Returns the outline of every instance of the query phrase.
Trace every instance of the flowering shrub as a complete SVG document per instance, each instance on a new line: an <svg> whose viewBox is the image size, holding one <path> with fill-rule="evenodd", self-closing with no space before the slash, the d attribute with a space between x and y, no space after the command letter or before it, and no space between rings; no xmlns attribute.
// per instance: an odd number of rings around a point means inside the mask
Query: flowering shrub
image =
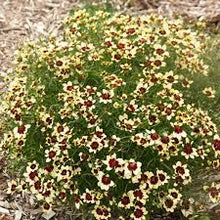
<svg viewBox="0 0 220 220"><path fill-rule="evenodd" d="M185 216L192 214L191 200L183 191L191 181L197 169L206 166L220 154L220 139L216 133L216 127L206 112L186 102L181 92L181 87L189 87L191 83L190 78L192 74L207 74L208 69L200 56L200 52L204 47L204 41L201 35L184 26L183 20L161 19L154 15L133 17L117 13L112 14L105 11L88 9L76 11L64 20L65 32L63 38L50 37L46 40L28 44L21 49L17 55L15 73L2 100L1 112L4 117L3 126L4 136L0 146L6 152L12 168L19 171L19 177L9 183L8 194L17 191L28 191L34 194L46 212L50 211L54 205L62 203L74 205L76 208L90 210L95 219L109 219L113 217L120 219L145 219L158 211L173 212L180 209Z"/></svg>

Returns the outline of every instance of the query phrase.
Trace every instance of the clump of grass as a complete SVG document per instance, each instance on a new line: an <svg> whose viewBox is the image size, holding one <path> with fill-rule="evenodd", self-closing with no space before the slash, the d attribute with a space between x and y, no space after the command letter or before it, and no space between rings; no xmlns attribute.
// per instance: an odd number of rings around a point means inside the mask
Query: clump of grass
<svg viewBox="0 0 220 220"><path fill-rule="evenodd" d="M59 38L53 37L28 44L20 49L17 56L15 73L2 99L1 115L5 117L2 121L4 134L0 147L6 152L11 168L18 172L18 178L10 182L8 193L19 191L27 191L33 193L40 202L45 212L50 212L55 204L69 204L81 210L86 210L96 219L146 219L158 212L171 212L180 211L187 218L193 214L193 199L183 192L192 181L197 170L208 165L220 155L220 139L217 135L217 128L206 112L196 107L185 99L181 91L185 87L190 87L192 75L207 76L208 68L201 56L201 50L205 49L204 35L186 26L181 19L171 20L153 15L137 17L133 17L119 13L110 13L104 10L84 9L75 11L64 21L64 35Z"/></svg>
<svg viewBox="0 0 220 220"><path fill-rule="evenodd" d="M187 96L188 102L195 103L197 107L207 110L212 117L218 128L220 128L220 105L219 107L220 99L220 89L219 85L220 75L219 68L220 70L220 49L219 34L208 33L211 37L207 42L207 49L204 54L205 61L209 66L209 70L207 76L203 76L199 74L194 74L191 79L193 83L190 89L186 90L182 90L186 98Z"/></svg>

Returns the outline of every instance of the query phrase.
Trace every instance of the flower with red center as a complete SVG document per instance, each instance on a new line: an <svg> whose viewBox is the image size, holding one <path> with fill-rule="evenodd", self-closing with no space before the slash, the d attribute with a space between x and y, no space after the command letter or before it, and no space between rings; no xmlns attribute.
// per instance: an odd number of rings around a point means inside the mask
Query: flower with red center
<svg viewBox="0 0 220 220"><path fill-rule="evenodd" d="M28 175L29 179L33 181L35 181L38 176L38 174L36 170L35 171L31 171ZM25 177L25 174L24 175Z"/></svg>
<svg viewBox="0 0 220 220"><path fill-rule="evenodd" d="M124 193L120 200L119 204L118 202L118 207L123 207L121 208L129 209L134 206L134 200L135 198L132 191L127 192L129 193Z"/></svg>
<svg viewBox="0 0 220 220"><path fill-rule="evenodd" d="M181 138L186 138L187 134L186 133L179 125L171 123L174 127L174 131L172 136L174 137L172 138L177 138L179 140L183 139Z"/></svg>
<svg viewBox="0 0 220 220"><path fill-rule="evenodd" d="M184 78L182 81L182 86L186 88L190 88L190 86L193 82L194 81L187 79L189 78Z"/></svg>
<svg viewBox="0 0 220 220"><path fill-rule="evenodd" d="M143 190L135 190L133 193L135 197L141 200L144 196L143 192L141 191Z"/></svg>
<svg viewBox="0 0 220 220"><path fill-rule="evenodd" d="M104 43L105 46L107 47L111 47L113 44L114 43L109 40L106 40Z"/></svg>
<svg viewBox="0 0 220 220"><path fill-rule="evenodd" d="M220 200L220 185L218 182L218 184L213 182L210 187L207 186L203 188L207 190L209 197L210 200L214 203L218 203Z"/></svg>
<svg viewBox="0 0 220 220"><path fill-rule="evenodd" d="M13 129L14 135L17 139L18 138L22 136L26 136L26 134L28 130L30 127L30 125L21 125L18 127L16 127Z"/></svg>
<svg viewBox="0 0 220 220"><path fill-rule="evenodd" d="M133 35L135 32L135 28L131 27L133 28L129 28L126 30L126 34L131 35Z"/></svg>
<svg viewBox="0 0 220 220"><path fill-rule="evenodd" d="M179 166L177 167L175 168L177 169L175 169L178 174L183 175L185 174L185 171L183 167Z"/></svg>
<svg viewBox="0 0 220 220"><path fill-rule="evenodd" d="M89 152L93 153L97 153L96 152L101 150L105 147L107 146L107 142L105 138L99 138L95 135L94 135L91 140L91 142L90 140L87 144L88 149L89 147Z"/></svg>
<svg viewBox="0 0 220 220"><path fill-rule="evenodd" d="M171 178L167 175L167 173L162 170L157 170L157 176L159 180L159 183L158 183L160 186L165 184L169 182L167 181Z"/></svg>
<svg viewBox="0 0 220 220"><path fill-rule="evenodd" d="M216 135L214 136L213 147L214 152L215 150L215 155L219 155L220 153L220 139L218 135Z"/></svg>
<svg viewBox="0 0 220 220"><path fill-rule="evenodd" d="M98 149L99 143L95 141L93 141L90 145L92 149L93 150L97 150Z"/></svg>
<svg viewBox="0 0 220 220"><path fill-rule="evenodd" d="M75 194L74 197L74 203L76 208L79 209L81 204L82 204L82 200L81 202L79 195Z"/></svg>
<svg viewBox="0 0 220 220"><path fill-rule="evenodd" d="M158 188L159 184L159 178L158 177L154 175L155 176L151 176L149 180L150 183L152 188Z"/></svg>
<svg viewBox="0 0 220 220"><path fill-rule="evenodd" d="M176 180L184 184L186 184L190 182L191 180L191 178L190 174L189 169L188 169L186 164L183 165L179 160L174 166L173 164L173 168L174 170L176 175L175 176Z"/></svg>
<svg viewBox="0 0 220 220"><path fill-rule="evenodd" d="M59 147L58 148L58 144L57 144L52 147L53 148L47 149L45 151L45 157L47 158L46 161L47 162L53 161L60 155L61 151Z"/></svg>
<svg viewBox="0 0 220 220"><path fill-rule="evenodd" d="M103 190L108 191L110 187L113 187L115 185L113 181L110 179L109 175L105 174L101 171L98 173L97 179L99 180L98 182L98 186Z"/></svg>
<svg viewBox="0 0 220 220"><path fill-rule="evenodd" d="M43 206L43 212L50 212L51 210L51 205L47 203L46 202Z"/></svg>
<svg viewBox="0 0 220 220"><path fill-rule="evenodd" d="M12 194L16 191L18 187L18 183L14 180L12 180L8 182L7 194Z"/></svg>
<svg viewBox="0 0 220 220"><path fill-rule="evenodd" d="M135 171L137 168L137 163L135 162L129 162L127 168L131 171Z"/></svg>
<svg viewBox="0 0 220 220"><path fill-rule="evenodd" d="M107 206L101 205L103 206L97 205L96 205L93 210L92 212L96 219L103 220L105 220L110 219L111 215L110 210L110 208L105 207Z"/></svg>
<svg viewBox="0 0 220 220"><path fill-rule="evenodd" d="M120 61L122 57L120 54L116 54L113 56L113 60L118 61Z"/></svg>
<svg viewBox="0 0 220 220"><path fill-rule="evenodd" d="M212 87L208 87L208 88L203 89L202 93L203 91L203 95L204 94L209 98L215 98L215 94L216 92Z"/></svg>
<svg viewBox="0 0 220 220"><path fill-rule="evenodd" d="M170 198L172 198L174 202L175 203L179 203L181 200L182 196L178 190L174 188L170 189L169 188L168 192L170 196Z"/></svg>
<svg viewBox="0 0 220 220"><path fill-rule="evenodd" d="M151 139L155 141L156 140L159 138L158 134L156 132L151 134Z"/></svg>
<svg viewBox="0 0 220 220"><path fill-rule="evenodd" d="M119 165L119 163L116 159L112 158L114 159L110 159L109 162L109 167L114 168L118 167Z"/></svg>
<svg viewBox="0 0 220 220"><path fill-rule="evenodd" d="M34 183L34 187L38 192L40 190L42 186L40 181L38 181Z"/></svg>
<svg viewBox="0 0 220 220"><path fill-rule="evenodd" d="M170 138L168 136L164 136L161 138L161 142L164 144L168 144L170 142Z"/></svg>
<svg viewBox="0 0 220 220"><path fill-rule="evenodd" d="M198 155L195 148L194 149L190 143L186 143L184 146L183 150L181 154L187 159L191 158L192 159L193 159L198 156Z"/></svg>
<svg viewBox="0 0 220 220"><path fill-rule="evenodd" d="M86 193L85 198L87 201L91 201L92 199L92 195L88 193Z"/></svg>
<svg viewBox="0 0 220 220"><path fill-rule="evenodd" d="M121 166L122 166L124 162L123 159L119 158L117 158L115 152L114 154L110 156L108 155L106 159L106 160L103 161L104 164L107 165L106 171L107 170L111 170L113 169L117 172Z"/></svg>
<svg viewBox="0 0 220 220"><path fill-rule="evenodd" d="M142 166L141 162L136 162L135 160L131 159L125 164L124 173L124 178L129 179L133 176L135 176L141 173L141 166Z"/></svg>
<svg viewBox="0 0 220 220"><path fill-rule="evenodd" d="M163 206L167 212L174 212L176 207L177 207L177 205L174 201L172 197L168 196L167 195L167 199L166 197L163 203Z"/></svg>
<svg viewBox="0 0 220 220"><path fill-rule="evenodd" d="M132 192L134 197L136 200L136 206L138 201L139 202L145 204L148 197L146 191L142 189L137 189L133 191L130 192ZM140 204L140 207L142 207L144 206Z"/></svg>
<svg viewBox="0 0 220 220"><path fill-rule="evenodd" d="M135 209L131 215L130 216L132 220L145 220L147 216L148 213L144 207L135 207Z"/></svg>
<svg viewBox="0 0 220 220"><path fill-rule="evenodd" d="M59 191L58 198L61 200L65 200L66 198L66 192L62 192L64 191L60 192Z"/></svg>
<svg viewBox="0 0 220 220"><path fill-rule="evenodd" d="M85 109L90 109L91 110L95 108L95 104L94 106L95 102L92 98L91 95L88 99L83 102L83 104L85 107Z"/></svg>
<svg viewBox="0 0 220 220"><path fill-rule="evenodd" d="M109 185L111 181L110 178L104 175L101 180L101 182L105 185Z"/></svg>
<svg viewBox="0 0 220 220"><path fill-rule="evenodd" d="M50 173L54 170L54 166L51 164L47 164L49 165L46 165L44 169L46 170L44 171L48 171L46 172Z"/></svg>
<svg viewBox="0 0 220 220"><path fill-rule="evenodd" d="M114 92L113 90L109 90L109 91L105 89L103 89L102 92L97 92L98 97L100 97L100 103L105 103L103 104L111 103L112 101L113 96L114 98Z"/></svg>

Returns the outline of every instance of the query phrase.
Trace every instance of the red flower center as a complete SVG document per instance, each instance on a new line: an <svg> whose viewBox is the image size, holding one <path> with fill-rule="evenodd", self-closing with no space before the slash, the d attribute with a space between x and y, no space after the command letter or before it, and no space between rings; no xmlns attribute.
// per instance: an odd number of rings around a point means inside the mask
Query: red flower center
<svg viewBox="0 0 220 220"><path fill-rule="evenodd" d="M44 197L49 197L51 193L52 192L48 190L44 193L43 194Z"/></svg>
<svg viewBox="0 0 220 220"><path fill-rule="evenodd" d="M46 120L47 123L50 124L52 123L52 120L49 116Z"/></svg>
<svg viewBox="0 0 220 220"><path fill-rule="evenodd" d="M171 115L172 113L172 109L171 108L167 108L165 112L166 112L167 115Z"/></svg>
<svg viewBox="0 0 220 220"><path fill-rule="evenodd" d="M91 107L93 104L94 103L90 100L88 100L84 102L84 105L87 107Z"/></svg>
<svg viewBox="0 0 220 220"><path fill-rule="evenodd" d="M130 200L128 196L124 196L122 200L121 201L123 205L128 205L130 202Z"/></svg>
<svg viewBox="0 0 220 220"><path fill-rule="evenodd" d="M137 219L138 218L142 217L144 213L143 212L141 209L137 209L134 211L134 215Z"/></svg>
<svg viewBox="0 0 220 220"><path fill-rule="evenodd" d="M128 167L129 170L131 171L135 171L137 168L137 163L135 162L129 162Z"/></svg>
<svg viewBox="0 0 220 220"><path fill-rule="evenodd" d="M220 140L214 140L214 147L216 151L220 150Z"/></svg>
<svg viewBox="0 0 220 220"><path fill-rule="evenodd" d="M91 147L94 151L95 150L97 149L99 145L97 141L96 143L95 141L91 143Z"/></svg>
<svg viewBox="0 0 220 220"><path fill-rule="evenodd" d="M164 174L160 174L158 175L160 180L161 181L163 182L166 178Z"/></svg>
<svg viewBox="0 0 220 220"><path fill-rule="evenodd" d="M216 187L211 187L209 190L210 193L213 198L218 197L219 193Z"/></svg>
<svg viewBox="0 0 220 220"><path fill-rule="evenodd" d="M103 44L106 44L104 45L108 47L112 46L112 43L109 41L107 41Z"/></svg>
<svg viewBox="0 0 220 220"><path fill-rule="evenodd" d="M63 64L63 62L59 60L57 61L56 62L57 67L58 66L62 66Z"/></svg>
<svg viewBox="0 0 220 220"><path fill-rule="evenodd" d="M35 169L36 168L36 164L32 164L30 167L31 169Z"/></svg>
<svg viewBox="0 0 220 220"><path fill-rule="evenodd" d="M154 63L157 67L161 66L162 62L160 60L156 60Z"/></svg>
<svg viewBox="0 0 220 220"><path fill-rule="evenodd" d="M144 174L141 174L141 181L147 182L146 181L148 180L148 176Z"/></svg>
<svg viewBox="0 0 220 220"><path fill-rule="evenodd" d="M156 121L157 120L156 116L153 115L149 117L150 122L152 123Z"/></svg>
<svg viewBox="0 0 220 220"><path fill-rule="evenodd" d="M109 160L109 166L112 168L118 167L119 166L119 162L115 159L113 158Z"/></svg>
<svg viewBox="0 0 220 220"><path fill-rule="evenodd" d="M38 181L34 183L34 186L36 190L40 190L41 188L41 183L42 182Z"/></svg>
<svg viewBox="0 0 220 220"><path fill-rule="evenodd" d="M140 190L136 190L134 193L135 198L136 197L139 197L141 200L143 197L143 192Z"/></svg>
<svg viewBox="0 0 220 220"><path fill-rule="evenodd" d="M141 138L140 142L143 146L147 141L147 140L143 138Z"/></svg>
<svg viewBox="0 0 220 220"><path fill-rule="evenodd" d="M169 208L171 208L173 205L173 201L170 199L168 199L165 201L165 205Z"/></svg>
<svg viewBox="0 0 220 220"><path fill-rule="evenodd" d="M53 165L47 165L45 168L46 171L48 172L52 172L53 168L54 168Z"/></svg>
<svg viewBox="0 0 220 220"><path fill-rule="evenodd" d="M181 126L175 125L175 132L178 134L182 133L184 131L179 127Z"/></svg>
<svg viewBox="0 0 220 220"><path fill-rule="evenodd" d="M176 172L182 175L185 174L185 171L183 167L179 166L176 168Z"/></svg>
<svg viewBox="0 0 220 220"><path fill-rule="evenodd" d="M24 134L24 133L26 129L24 125L20 125L22 126L18 127L18 133L20 134Z"/></svg>
<svg viewBox="0 0 220 220"><path fill-rule="evenodd" d="M189 154L193 153L193 150L190 144L186 144L184 148L184 152L189 155Z"/></svg>
<svg viewBox="0 0 220 220"><path fill-rule="evenodd" d="M49 157L50 159L54 157L55 157L56 153L56 152L52 150L52 151L49 152Z"/></svg>
<svg viewBox="0 0 220 220"><path fill-rule="evenodd" d="M103 214L104 216L108 216L109 213L107 209L103 209Z"/></svg>
<svg viewBox="0 0 220 220"><path fill-rule="evenodd" d="M102 215L103 213L103 212L99 207L98 209L97 207L96 212L98 215Z"/></svg>
<svg viewBox="0 0 220 220"><path fill-rule="evenodd" d="M66 193L62 192L59 193L59 197L62 201L66 196Z"/></svg>
<svg viewBox="0 0 220 220"><path fill-rule="evenodd" d="M167 144L169 143L169 137L165 136L162 138L162 143Z"/></svg>
<svg viewBox="0 0 220 220"><path fill-rule="evenodd" d="M120 42L117 46L118 49L124 49L125 48L125 44L121 43Z"/></svg>
<svg viewBox="0 0 220 220"><path fill-rule="evenodd" d="M157 133L153 133L152 135L151 133L151 139L153 140L157 140L158 138L158 134Z"/></svg>
<svg viewBox="0 0 220 220"><path fill-rule="evenodd" d="M57 132L60 133L64 131L64 127L61 125L57 127Z"/></svg>
<svg viewBox="0 0 220 220"><path fill-rule="evenodd" d="M73 86L67 86L67 90L70 91L74 90L73 89Z"/></svg>
<svg viewBox="0 0 220 220"><path fill-rule="evenodd" d="M105 185L109 185L111 181L110 178L104 175L102 178L102 183Z"/></svg>
<svg viewBox="0 0 220 220"><path fill-rule="evenodd" d="M120 60L121 59L121 55L117 54L115 56L114 54L114 58L117 60Z"/></svg>
<svg viewBox="0 0 220 220"><path fill-rule="evenodd" d="M144 94L146 91L147 90L143 87L141 87L140 89L139 87L139 92L140 94Z"/></svg>
<svg viewBox="0 0 220 220"><path fill-rule="evenodd" d="M154 185L158 183L158 177L156 176L152 176L150 179L150 183Z"/></svg>
<svg viewBox="0 0 220 220"><path fill-rule="evenodd" d="M45 206L43 206L45 210L49 210L50 209L50 205L47 203L45 204L43 205Z"/></svg>
<svg viewBox="0 0 220 220"><path fill-rule="evenodd" d="M37 176L37 172L35 170L34 172L30 172L29 176L31 180L35 180L33 179Z"/></svg>
<svg viewBox="0 0 220 220"><path fill-rule="evenodd" d="M88 193L86 193L86 197L85 195L86 200L91 201L92 200L92 196Z"/></svg>
<svg viewBox="0 0 220 220"><path fill-rule="evenodd" d="M156 53L159 55L162 55L165 51L164 50L159 48L160 49L156 49Z"/></svg>
<svg viewBox="0 0 220 220"><path fill-rule="evenodd" d="M171 194L173 198L177 198L178 196L179 195L175 192L172 192Z"/></svg>
<svg viewBox="0 0 220 220"><path fill-rule="evenodd" d="M109 93L105 93L101 95L102 99L107 100L111 98L109 97L111 97Z"/></svg>

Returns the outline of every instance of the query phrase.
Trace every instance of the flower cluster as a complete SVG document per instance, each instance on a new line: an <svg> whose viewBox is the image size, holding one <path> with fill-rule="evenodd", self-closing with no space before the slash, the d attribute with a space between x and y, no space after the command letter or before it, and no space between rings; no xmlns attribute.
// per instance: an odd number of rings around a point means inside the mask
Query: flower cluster
<svg viewBox="0 0 220 220"><path fill-rule="evenodd" d="M3 99L1 110L7 120L4 136L0 147L6 150L14 168L21 166L19 179L9 183L9 193L16 191L28 191L34 194L41 203L44 211L50 211L53 205L71 202L79 209L87 207L97 220L109 219L117 214L117 219L126 219L143 220L155 210L170 212L181 209L183 214L187 213L185 204L188 200L184 196L184 188L192 181L195 168L207 165L211 158L218 159L220 150L220 140L216 133L216 127L207 113L186 102L179 88L191 86L190 76L193 72L206 74L208 68L200 57L200 52L204 47L200 35L185 27L182 20L162 19L154 15L134 17L118 13L114 14L101 10L77 10L64 20L65 32L63 39L50 38L42 42L30 43L21 49L17 57L16 77L12 80Z"/></svg>

